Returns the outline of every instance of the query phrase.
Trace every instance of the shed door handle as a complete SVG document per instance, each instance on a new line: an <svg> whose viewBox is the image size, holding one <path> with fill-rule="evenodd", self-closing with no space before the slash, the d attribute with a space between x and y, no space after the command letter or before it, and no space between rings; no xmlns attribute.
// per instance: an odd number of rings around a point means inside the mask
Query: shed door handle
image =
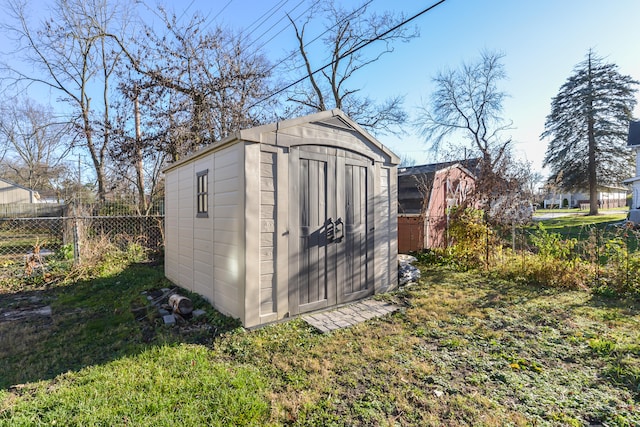
<svg viewBox="0 0 640 427"><path fill-rule="evenodd" d="M326 226L326 238L328 242L332 242L335 240L336 226L336 225L332 219L333 218L329 218L327 221Z"/></svg>
<svg viewBox="0 0 640 427"><path fill-rule="evenodd" d="M344 224L342 218L338 218L335 223L335 239L336 243L340 243L344 236Z"/></svg>

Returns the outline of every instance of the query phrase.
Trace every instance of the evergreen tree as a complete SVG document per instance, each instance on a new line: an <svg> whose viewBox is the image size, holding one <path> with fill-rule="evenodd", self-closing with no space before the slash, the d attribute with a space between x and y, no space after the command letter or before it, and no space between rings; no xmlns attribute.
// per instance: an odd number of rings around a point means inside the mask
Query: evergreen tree
<svg viewBox="0 0 640 427"><path fill-rule="evenodd" d="M623 179L633 175L634 161L633 154L625 147L628 128L636 102L634 95L638 82L627 76L619 73L615 64L607 63L590 50L585 60L577 65L573 73L561 87L559 93L552 99L551 112L547 117L542 138L550 138L543 165L550 167L552 172L550 180L558 182L561 188L569 190L588 187L590 199L590 215L598 214L597 185L610 185L619 184Z"/></svg>

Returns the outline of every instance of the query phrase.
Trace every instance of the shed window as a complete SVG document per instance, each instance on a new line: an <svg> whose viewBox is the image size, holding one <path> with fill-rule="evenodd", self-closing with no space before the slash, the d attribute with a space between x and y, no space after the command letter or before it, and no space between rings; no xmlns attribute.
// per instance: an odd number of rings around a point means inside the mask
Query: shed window
<svg viewBox="0 0 640 427"><path fill-rule="evenodd" d="M208 169L197 173L197 188L196 197L197 213L196 217L208 217Z"/></svg>

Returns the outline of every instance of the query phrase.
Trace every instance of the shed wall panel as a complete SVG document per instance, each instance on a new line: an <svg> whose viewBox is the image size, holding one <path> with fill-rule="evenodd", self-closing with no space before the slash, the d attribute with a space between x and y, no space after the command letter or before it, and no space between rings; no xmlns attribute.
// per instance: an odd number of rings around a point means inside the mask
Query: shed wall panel
<svg viewBox="0 0 640 427"><path fill-rule="evenodd" d="M260 253L260 316L271 315L277 312L277 282L276 275L277 263L276 250L276 235L277 219L276 215L277 181L277 153L269 151L261 151L260 156Z"/></svg>
<svg viewBox="0 0 640 427"><path fill-rule="evenodd" d="M376 254L375 273L378 291L383 291L390 288L391 252L390 243L391 239L390 220L390 216L391 212L390 207L391 202L389 198L390 176L388 168L382 167L378 167L379 179L379 183L376 187L376 192L374 206L376 216L375 225L375 240Z"/></svg>
<svg viewBox="0 0 640 427"><path fill-rule="evenodd" d="M21 203L29 204L38 202L36 191L19 186L10 182L0 180L0 204L16 204Z"/></svg>
<svg viewBox="0 0 640 427"><path fill-rule="evenodd" d="M207 216L200 216L196 215L195 201L197 190L197 176L201 173L207 172L207 191L210 193L213 186L213 160L211 156L206 156L194 162L194 168L192 178L192 189L191 194L187 194L191 201L190 206L190 216L193 222L193 261L194 279L193 291L198 293L207 299L212 302L214 293L213 274L212 251L213 241L213 229L211 209L211 198L208 196L207 211Z"/></svg>
<svg viewBox="0 0 640 427"><path fill-rule="evenodd" d="M169 280L178 283L178 260L179 254L177 242L178 240L178 225L179 221L178 212L178 201L179 193L177 188L178 172L173 171L165 175L165 197L166 199L165 208L165 274Z"/></svg>
<svg viewBox="0 0 640 427"><path fill-rule="evenodd" d="M178 274L180 286L192 291L194 282L193 271L194 231L193 214L194 202L193 197L188 196L194 194L194 165L192 164L178 170L178 179L177 183L178 187L179 212L178 233L178 250L179 254L178 263Z"/></svg>
<svg viewBox="0 0 640 427"><path fill-rule="evenodd" d="M235 144L219 151L213 152L210 156L212 160L212 180L210 188L210 194L212 233L212 280L214 284L212 299L214 306L226 314L230 314L236 317L242 317L241 303L239 299L239 290L244 284L244 221L243 180L242 175L244 170L243 157L243 144Z"/></svg>

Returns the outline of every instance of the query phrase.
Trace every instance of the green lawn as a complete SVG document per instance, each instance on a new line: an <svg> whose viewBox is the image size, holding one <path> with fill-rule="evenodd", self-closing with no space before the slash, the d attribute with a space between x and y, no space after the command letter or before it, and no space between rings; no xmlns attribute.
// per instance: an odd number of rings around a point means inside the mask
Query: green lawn
<svg viewBox="0 0 640 427"><path fill-rule="evenodd" d="M640 425L640 302L594 297L587 292L537 288L487 279L477 274L425 267L421 283L383 297L403 306L398 313L323 336L298 319L247 332L194 297L196 307L206 308L209 314L178 327L164 327L152 310L143 310L147 303L142 292L171 286L162 276L162 267L140 265L109 271L98 279L51 284L37 282L16 289L15 282L1 289L0 310L26 308L35 301L52 306L52 318L18 322L0 322L0 426L65 426L273 425L451 426L556 425Z"/></svg>
<svg viewBox="0 0 640 427"><path fill-rule="evenodd" d="M583 241L594 235L602 242L612 238L623 236L628 239L634 249L638 247L638 236L636 231L625 228L626 213L604 213L594 216L589 216L583 211L577 211L568 215L556 217L534 222L534 224L541 224L547 231L560 234L564 238L574 238L579 241Z"/></svg>

